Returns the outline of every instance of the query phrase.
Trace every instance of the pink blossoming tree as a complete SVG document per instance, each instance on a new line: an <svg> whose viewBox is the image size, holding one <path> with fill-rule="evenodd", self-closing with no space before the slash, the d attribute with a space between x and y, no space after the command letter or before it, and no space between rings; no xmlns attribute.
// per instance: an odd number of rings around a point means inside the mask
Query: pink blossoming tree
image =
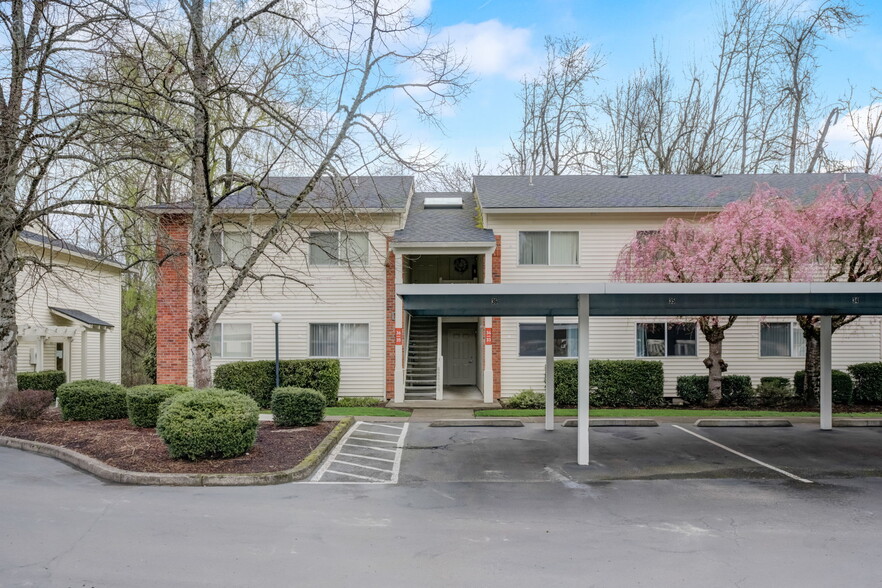
<svg viewBox="0 0 882 588"><path fill-rule="evenodd" d="M812 205L805 209L802 218L804 237L814 253L813 273L815 278L825 281L864 282L879 282L882 278L882 189L875 180L870 183L839 183L829 186ZM806 341L805 374L803 403L816 405L819 397L820 361L820 340L819 315L800 315L797 319ZM857 319L858 315L834 315L831 320L833 331Z"/></svg>
<svg viewBox="0 0 882 588"><path fill-rule="evenodd" d="M621 251L612 277L617 280L636 282L674 282L681 283L789 281L806 278L813 252L804 235L801 214L793 201L767 186L758 186L749 199L728 204L717 215L709 215L694 222L681 219L669 219L659 231L640 235ZM709 354L704 363L709 372L707 404L716 406L722 398L722 374L728 367L722 356L722 344L726 332L735 323L737 316L699 316L696 320L708 344Z"/></svg>

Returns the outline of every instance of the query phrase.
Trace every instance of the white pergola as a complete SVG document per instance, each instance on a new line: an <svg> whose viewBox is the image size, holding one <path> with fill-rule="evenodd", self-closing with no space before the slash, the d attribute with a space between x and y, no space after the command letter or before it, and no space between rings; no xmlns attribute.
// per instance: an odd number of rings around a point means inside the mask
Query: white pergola
<svg viewBox="0 0 882 588"><path fill-rule="evenodd" d="M396 293L403 299L403 309L415 316L546 316L546 430L553 430L554 377L553 334L555 316L578 316L578 437L577 464L589 465L589 405L588 398L590 381L589 350L591 316L673 316L732 315L747 316L820 315L821 354L820 429L832 430L832 370L831 351L832 337L831 316L836 315L882 315L882 283L794 283L752 284L740 283L677 284L583 283L579 284L508 284L439 285L435 284L398 284Z"/></svg>
<svg viewBox="0 0 882 588"><path fill-rule="evenodd" d="M36 365L41 368L44 364L44 342L53 339L63 339L71 344L76 336L81 336L80 351L81 360L80 365L81 379L88 379L88 333L96 331L99 335L99 379L104 380L106 371L106 332L115 327L105 321L79 310L54 307L48 307L52 315L71 323L74 326L65 326L30 324L19 325L18 338L23 341L37 341L36 351L37 355Z"/></svg>

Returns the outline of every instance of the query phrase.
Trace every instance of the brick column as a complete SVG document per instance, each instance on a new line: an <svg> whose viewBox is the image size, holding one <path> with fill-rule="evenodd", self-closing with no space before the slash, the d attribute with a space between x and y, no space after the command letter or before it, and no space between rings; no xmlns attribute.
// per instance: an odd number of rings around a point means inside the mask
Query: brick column
<svg viewBox="0 0 882 588"><path fill-rule="evenodd" d="M385 361L385 395L387 400L394 399L395 377L395 335L396 321L395 312L396 308L395 287L395 255L391 248L391 237L386 237L386 306Z"/></svg>
<svg viewBox="0 0 882 588"><path fill-rule="evenodd" d="M498 400L501 396L501 317L492 317L492 360L493 382L493 398ZM492 283L496 284L501 282L501 259L502 255L501 242L501 236L495 236L496 244L496 248L492 256Z"/></svg>
<svg viewBox="0 0 882 588"><path fill-rule="evenodd" d="M188 351L188 319L189 315L188 298L188 218L177 215L160 216L157 244L157 257L161 262L157 271L157 313L156 336L157 342L156 359L158 384L172 384L187 385Z"/></svg>

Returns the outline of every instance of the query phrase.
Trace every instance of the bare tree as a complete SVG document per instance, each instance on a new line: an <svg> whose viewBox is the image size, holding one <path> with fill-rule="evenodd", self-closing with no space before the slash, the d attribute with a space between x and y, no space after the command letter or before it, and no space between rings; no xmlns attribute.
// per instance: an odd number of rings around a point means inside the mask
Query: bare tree
<svg viewBox="0 0 882 588"><path fill-rule="evenodd" d="M847 112L849 125L857 137L854 143L856 147L855 155L859 163L858 169L865 173L877 173L882 171L882 153L879 149L879 141L882 141L882 91L874 89L868 105L862 108L853 101L852 94L845 101L844 108Z"/></svg>
<svg viewBox="0 0 882 588"><path fill-rule="evenodd" d="M472 191L472 178L477 175L483 175L487 170L488 164L476 149L471 161L464 161L449 163L445 161L426 171L418 181L421 185L421 189L429 191L456 192Z"/></svg>
<svg viewBox="0 0 882 588"><path fill-rule="evenodd" d="M523 80L519 98L523 107L521 126L517 139L511 138L512 149L505 157L507 171L523 175L558 175L570 172L581 173L589 150L588 138L590 133L589 115L591 102L587 93L587 84L594 79L603 64L603 57L577 37L549 38L545 40L546 62L538 76Z"/></svg>
<svg viewBox="0 0 882 588"><path fill-rule="evenodd" d="M810 7L806 1L792 7L792 14L779 29L777 42L779 55L785 74L783 86L788 112L789 141L788 146L788 173L795 173L799 154L809 142L803 131L806 126L806 118L814 93L814 73L817 68L817 52L826 35L838 34L852 29L862 23L862 16L855 12L850 1L826 0L816 7Z"/></svg>
<svg viewBox="0 0 882 588"><path fill-rule="evenodd" d="M189 341L195 386L211 385L211 332L222 313L244 286L264 278L256 268L270 246L276 247L288 232L298 233L291 220L319 184L334 176L333 185L346 186L341 178L387 159L414 166L419 162L402 154L400 139L388 130L390 113L381 109L383 97L392 94L408 99L424 119L434 120L439 108L458 99L469 88L462 64L447 45L436 45L423 22L414 20L405 3L392 0L344 0L306 4L280 0L233 2L179 1L179 6L153 6L145 2L106 2L130 23L132 33L117 50L139 52L133 62L143 69L129 99L109 99L104 109L120 120L139 120L146 138L168 143L188 161L185 169L168 169L187 190L190 315ZM224 261L224 280L216 290L217 262L212 255L213 234L224 220L224 203L243 194L267 211L263 224L247 221L251 242L244 255ZM268 176L284 172L308 176L308 180L293 193L267 183ZM161 122L139 98L147 92L181 114ZM344 194L329 205L336 210L347 207ZM167 81L167 71L180 72L172 84Z"/></svg>
<svg viewBox="0 0 882 588"><path fill-rule="evenodd" d="M90 168L77 151L88 112L88 100L83 97L83 72L87 70L111 23L99 2L83 0L10 0L0 4L0 99L0 405L16 386L17 341L16 301L16 283L21 270L29 263L46 265L46 260L21 255L17 247L22 229L37 224L49 230L50 216L65 213L85 216L107 202L84 196L77 186Z"/></svg>

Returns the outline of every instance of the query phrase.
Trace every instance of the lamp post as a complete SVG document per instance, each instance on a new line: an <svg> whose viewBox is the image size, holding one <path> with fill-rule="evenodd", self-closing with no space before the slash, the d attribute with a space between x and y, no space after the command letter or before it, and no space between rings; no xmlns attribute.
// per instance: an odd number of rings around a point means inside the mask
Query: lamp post
<svg viewBox="0 0 882 588"><path fill-rule="evenodd" d="M282 320L282 313L274 312L271 317L275 327L275 385L277 389L280 385L279 352L279 325Z"/></svg>

